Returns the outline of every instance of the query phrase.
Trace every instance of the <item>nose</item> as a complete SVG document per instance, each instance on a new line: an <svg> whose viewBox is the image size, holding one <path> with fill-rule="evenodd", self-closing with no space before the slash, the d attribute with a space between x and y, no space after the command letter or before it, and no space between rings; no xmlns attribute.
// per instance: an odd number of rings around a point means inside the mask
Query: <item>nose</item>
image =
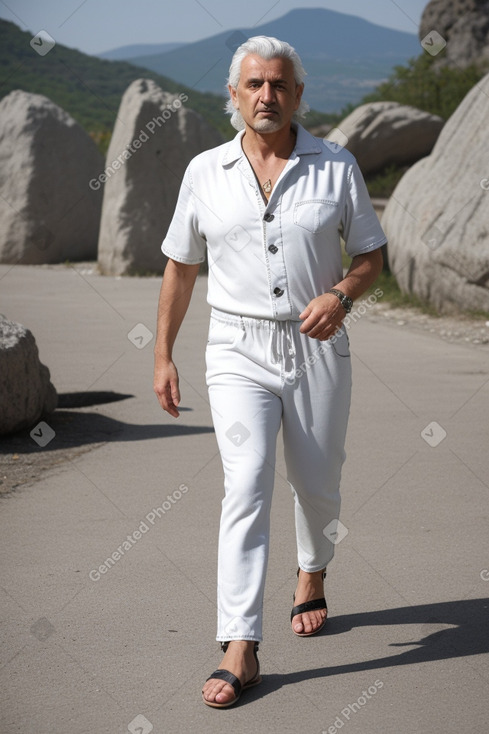
<svg viewBox="0 0 489 734"><path fill-rule="evenodd" d="M274 102L275 98L275 92L273 87L270 83L265 81L261 88L261 99L264 104L270 104Z"/></svg>

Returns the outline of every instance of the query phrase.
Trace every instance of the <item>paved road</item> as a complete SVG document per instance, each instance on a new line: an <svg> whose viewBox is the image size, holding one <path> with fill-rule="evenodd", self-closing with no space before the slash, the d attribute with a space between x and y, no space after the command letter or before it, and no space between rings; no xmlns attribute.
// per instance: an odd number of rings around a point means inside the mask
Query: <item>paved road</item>
<svg viewBox="0 0 489 734"><path fill-rule="evenodd" d="M152 346L159 279L104 278L73 268L0 267L0 311L32 328L59 393L114 391L132 398L60 412L52 421L57 435L43 449L27 437L24 452L50 451L73 435L80 446L106 442L50 471L34 484L20 488L1 502L2 696L1 732L29 734L208 733L289 732L363 734L388 732L441 734L488 731L489 578L488 409L489 375L487 351L449 344L428 334L400 329L362 317L350 330L355 385L343 481L342 522L348 532L337 547L325 587L331 615L325 634L307 640L293 636L288 621L295 581L292 503L280 450L273 506L272 542L265 602L265 639L260 649L264 683L244 695L238 708L218 711L205 707L200 700L200 686L221 659L215 636L216 543L222 487L222 473L206 396L203 355L206 338L205 278L199 280L175 353L181 376L184 411L177 422L161 411L152 392ZM76 427L83 416L83 436Z"/></svg>

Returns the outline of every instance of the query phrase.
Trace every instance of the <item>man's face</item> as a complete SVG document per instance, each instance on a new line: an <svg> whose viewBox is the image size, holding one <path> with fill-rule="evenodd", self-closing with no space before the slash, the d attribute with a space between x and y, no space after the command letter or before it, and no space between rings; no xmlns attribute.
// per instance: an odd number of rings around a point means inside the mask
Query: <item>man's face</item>
<svg viewBox="0 0 489 734"><path fill-rule="evenodd" d="M275 132L289 125L294 112L299 106L304 85L297 85L294 78L293 65L290 59L280 57L266 60L255 54L250 54L242 60L240 77L237 89L229 88L233 104L240 112L246 124L258 133L268 133Z"/></svg>

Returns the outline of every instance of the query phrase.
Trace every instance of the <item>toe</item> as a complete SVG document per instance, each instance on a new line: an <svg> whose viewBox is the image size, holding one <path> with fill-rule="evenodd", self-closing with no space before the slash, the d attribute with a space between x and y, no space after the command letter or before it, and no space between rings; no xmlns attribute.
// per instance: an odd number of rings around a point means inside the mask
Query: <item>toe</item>
<svg viewBox="0 0 489 734"><path fill-rule="evenodd" d="M312 620L312 615L310 614L304 614L303 616L303 620L304 632L309 633L311 633L314 629L315 628Z"/></svg>
<svg viewBox="0 0 489 734"><path fill-rule="evenodd" d="M293 626L294 631L298 633L309 634L318 629L321 625L326 615L326 612L317 612L305 613L301 615L297 615L294 619Z"/></svg>
<svg viewBox="0 0 489 734"><path fill-rule="evenodd" d="M226 703L234 699L235 695L235 692L231 685L218 679L211 679L206 682L202 691L204 697L206 701L220 703Z"/></svg>
<svg viewBox="0 0 489 734"><path fill-rule="evenodd" d="M293 628L295 632L301 633L304 631L304 627L302 621L302 615L296 615L294 618L295 621L293 623Z"/></svg>

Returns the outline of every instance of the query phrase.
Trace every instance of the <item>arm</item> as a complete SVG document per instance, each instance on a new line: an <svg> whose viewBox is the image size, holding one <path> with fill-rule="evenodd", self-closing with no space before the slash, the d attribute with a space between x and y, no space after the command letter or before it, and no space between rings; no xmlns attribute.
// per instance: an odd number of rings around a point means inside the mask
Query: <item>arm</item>
<svg viewBox="0 0 489 734"><path fill-rule="evenodd" d="M300 315L303 322L299 330L314 339L326 340L332 337L341 326L346 313L340 301L334 294L326 293L312 300ZM376 279L382 270L383 259L381 249L377 249L371 252L355 256L345 277L334 287L341 291L354 300L361 296Z"/></svg>
<svg viewBox="0 0 489 734"><path fill-rule="evenodd" d="M186 265L170 259L166 265L161 288L158 307L157 334L155 346L154 389L161 407L175 418L179 416L178 406L180 399L178 372L172 360L172 351L175 340L191 299L193 289L200 265Z"/></svg>

